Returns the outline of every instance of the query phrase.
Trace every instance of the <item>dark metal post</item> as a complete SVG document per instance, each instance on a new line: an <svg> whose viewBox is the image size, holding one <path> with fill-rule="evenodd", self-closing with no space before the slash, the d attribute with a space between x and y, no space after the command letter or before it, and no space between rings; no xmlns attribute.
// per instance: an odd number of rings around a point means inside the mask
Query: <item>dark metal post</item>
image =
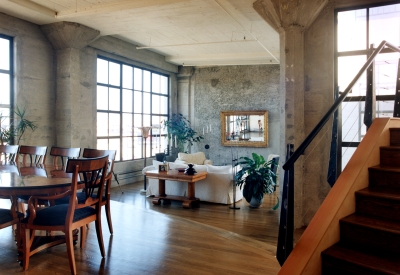
<svg viewBox="0 0 400 275"><path fill-rule="evenodd" d="M396 88L395 99L394 108L393 117L400 117L400 60L399 58L398 67L397 75Z"/></svg>
<svg viewBox="0 0 400 275"><path fill-rule="evenodd" d="M291 165L288 170L285 170L283 186L281 202L280 219L279 231L277 249L276 255L277 259L281 266L282 266L293 249L294 229L294 165ZM286 162L293 153L294 144L288 144L287 147L286 158Z"/></svg>
<svg viewBox="0 0 400 275"><path fill-rule="evenodd" d="M376 101L375 80L375 61L373 61L367 70L367 86L365 104L364 123L366 126L368 130L376 116ZM370 49L369 55L373 55L372 54L374 50L374 44L371 44Z"/></svg>

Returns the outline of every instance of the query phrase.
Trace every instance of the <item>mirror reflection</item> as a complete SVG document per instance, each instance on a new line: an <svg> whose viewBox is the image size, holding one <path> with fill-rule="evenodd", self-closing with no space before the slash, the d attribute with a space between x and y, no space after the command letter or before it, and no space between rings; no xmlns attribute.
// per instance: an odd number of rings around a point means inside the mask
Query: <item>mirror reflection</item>
<svg viewBox="0 0 400 275"><path fill-rule="evenodd" d="M268 112L264 110L262 111L221 111L221 141L222 145L227 146L233 145L232 142L236 142L234 146L263 147L268 147Z"/></svg>

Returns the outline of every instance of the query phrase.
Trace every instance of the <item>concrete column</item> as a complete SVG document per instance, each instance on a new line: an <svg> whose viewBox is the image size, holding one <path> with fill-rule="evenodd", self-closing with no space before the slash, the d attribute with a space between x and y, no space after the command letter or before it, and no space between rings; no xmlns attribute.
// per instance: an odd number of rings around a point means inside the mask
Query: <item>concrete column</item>
<svg viewBox="0 0 400 275"><path fill-rule="evenodd" d="M81 75L85 73L86 68L81 66L80 61L80 50L85 47L91 42L100 36L100 32L80 24L68 22L60 22L44 25L40 28L47 37L54 48L56 53L56 111L55 116L56 124L56 145L67 147L80 147L80 141L76 132L74 133L72 126L78 124L81 119L87 115L93 116L91 108L85 109L80 107L79 101L82 96L82 90Z"/></svg>
<svg viewBox="0 0 400 275"><path fill-rule="evenodd" d="M280 71L281 75L280 80L281 108L281 137L280 152L283 162L286 155L286 144L293 143L296 150L305 137L305 128L304 119L305 115L304 104L304 98L305 92L304 81L305 77L304 70L304 32L317 16L328 1L324 0L294 1L284 0L258 0L252 5L255 9L264 19L268 23L280 33ZM304 184L303 161L303 156L298 159L295 165L295 228L303 226L303 188ZM312 192L318 195L318 190L307 190L307 192Z"/></svg>

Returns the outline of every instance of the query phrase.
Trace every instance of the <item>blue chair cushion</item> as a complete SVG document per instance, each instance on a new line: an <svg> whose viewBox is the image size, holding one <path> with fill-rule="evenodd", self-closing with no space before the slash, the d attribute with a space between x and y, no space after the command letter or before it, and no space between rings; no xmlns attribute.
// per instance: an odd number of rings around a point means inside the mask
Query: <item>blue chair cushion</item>
<svg viewBox="0 0 400 275"><path fill-rule="evenodd" d="M9 209L0 209L0 224L3 224L9 222L13 220L13 218Z"/></svg>
<svg viewBox="0 0 400 275"><path fill-rule="evenodd" d="M68 196L55 200L55 205L68 204L69 204L70 196ZM86 199L86 195L85 192L80 192L76 194L78 195L77 196L78 202L80 204L84 203Z"/></svg>
<svg viewBox="0 0 400 275"><path fill-rule="evenodd" d="M37 211L36 217L33 222L34 225L53 226L64 225L69 205L67 204L58 205L49 207L41 209L42 210ZM73 218L73 222L75 222L90 216L96 214L96 210L91 207L85 207L80 209L76 209ZM27 217L21 222L27 223Z"/></svg>

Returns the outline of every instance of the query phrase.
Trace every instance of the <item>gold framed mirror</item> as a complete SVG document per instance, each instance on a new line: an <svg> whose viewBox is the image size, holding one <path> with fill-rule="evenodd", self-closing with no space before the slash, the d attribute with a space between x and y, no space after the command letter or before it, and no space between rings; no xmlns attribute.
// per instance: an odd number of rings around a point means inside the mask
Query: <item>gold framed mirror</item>
<svg viewBox="0 0 400 275"><path fill-rule="evenodd" d="M221 129L221 144L224 146L233 146L256 147L268 147L268 111L264 110L259 111L221 111L220 115Z"/></svg>

